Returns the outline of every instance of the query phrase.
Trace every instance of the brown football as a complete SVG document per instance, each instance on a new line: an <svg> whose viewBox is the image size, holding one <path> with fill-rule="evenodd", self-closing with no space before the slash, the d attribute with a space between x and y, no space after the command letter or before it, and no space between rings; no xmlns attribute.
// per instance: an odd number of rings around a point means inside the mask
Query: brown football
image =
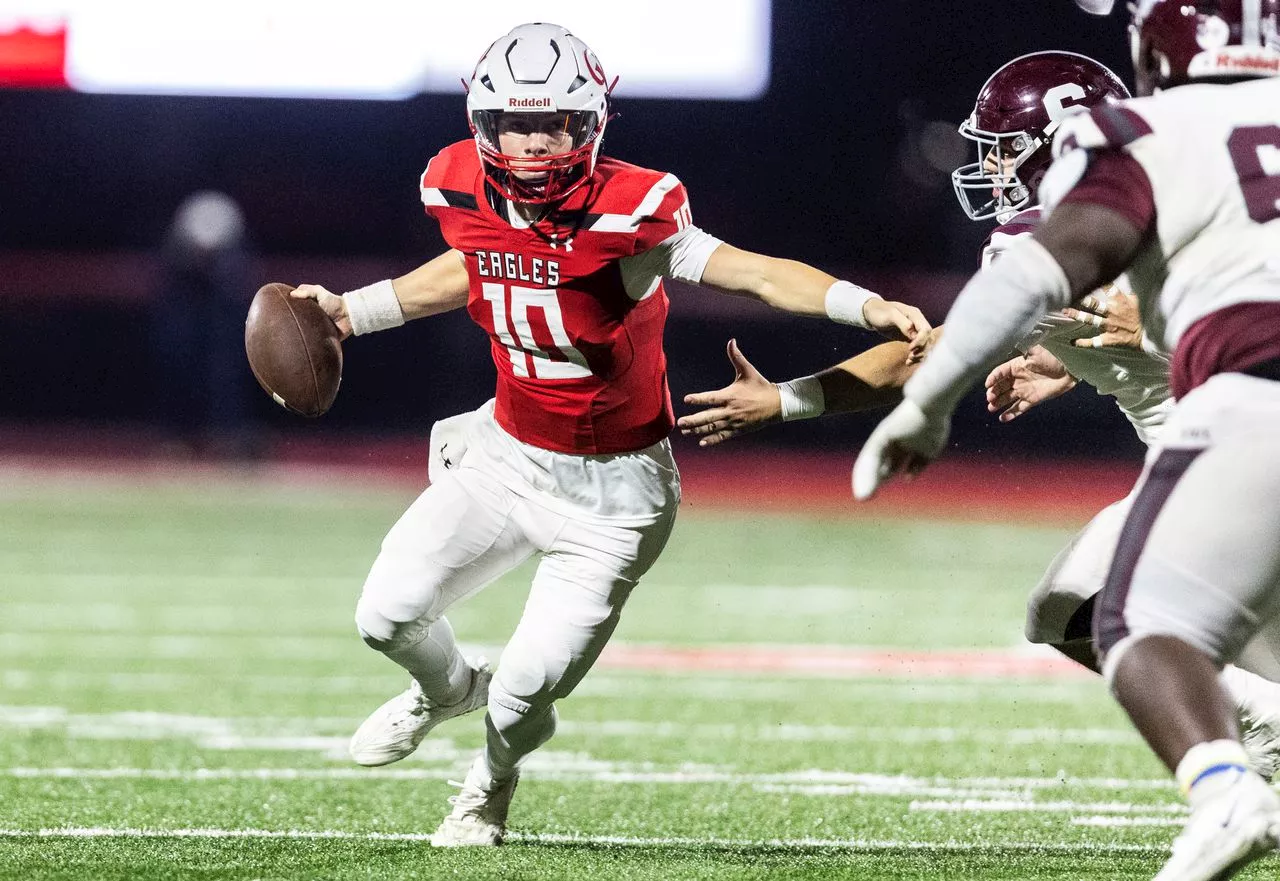
<svg viewBox="0 0 1280 881"><path fill-rule="evenodd" d="M293 286L281 283L269 283L257 290L246 319L245 345L249 363L257 382L275 401L290 411L306 417L318 417L327 411L334 402L340 384L343 364L340 331L315 300L290 297Z"/></svg>

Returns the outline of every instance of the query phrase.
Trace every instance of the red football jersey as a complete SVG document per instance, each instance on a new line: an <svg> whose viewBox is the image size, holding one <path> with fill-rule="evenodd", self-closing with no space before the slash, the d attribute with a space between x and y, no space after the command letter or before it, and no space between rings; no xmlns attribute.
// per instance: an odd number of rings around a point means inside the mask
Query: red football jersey
<svg viewBox="0 0 1280 881"><path fill-rule="evenodd" d="M447 244L464 254L470 282L469 314L489 334L498 377L495 416L502 428L520 441L546 449L577 454L609 454L640 450L664 438L674 425L662 339L669 303L661 281L649 290L628 292L620 261L651 249L691 223L685 187L673 176L602 157L592 179L563 205L556 225L544 222L528 227L508 221L504 202L491 203L474 143L469 140L450 145L431 160L420 182L425 211L437 220Z"/></svg>

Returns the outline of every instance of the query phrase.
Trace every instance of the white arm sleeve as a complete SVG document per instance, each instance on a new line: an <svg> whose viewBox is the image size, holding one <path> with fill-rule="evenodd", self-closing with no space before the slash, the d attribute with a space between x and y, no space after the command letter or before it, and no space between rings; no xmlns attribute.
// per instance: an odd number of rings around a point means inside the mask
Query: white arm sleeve
<svg viewBox="0 0 1280 881"><path fill-rule="evenodd" d="M661 278L665 277L696 283L700 282L710 255L724 242L692 225L677 232L649 250L620 260L620 267L626 291L635 300L643 299L653 292Z"/></svg>
<svg viewBox="0 0 1280 881"><path fill-rule="evenodd" d="M1047 312L1065 307L1071 303L1070 287L1062 268L1048 251L1033 238L1027 237L1004 251L999 259L973 277L960 294L945 320L946 333L920 369L904 386L904 395L926 412L950 413L966 391L990 366L1009 352Z"/></svg>

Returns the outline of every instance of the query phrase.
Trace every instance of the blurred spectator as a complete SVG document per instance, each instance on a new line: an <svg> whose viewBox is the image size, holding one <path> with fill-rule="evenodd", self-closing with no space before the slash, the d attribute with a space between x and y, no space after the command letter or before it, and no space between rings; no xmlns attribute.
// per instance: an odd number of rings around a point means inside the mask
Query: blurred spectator
<svg viewBox="0 0 1280 881"><path fill-rule="evenodd" d="M254 455L258 442L249 414L250 374L245 360L243 340L245 315L252 292L243 213L235 201L222 192L202 191L188 196L177 210L161 245L162 287L153 314L153 339L161 418L169 430L171 442L186 455L202 454L223 458L242 458Z"/></svg>

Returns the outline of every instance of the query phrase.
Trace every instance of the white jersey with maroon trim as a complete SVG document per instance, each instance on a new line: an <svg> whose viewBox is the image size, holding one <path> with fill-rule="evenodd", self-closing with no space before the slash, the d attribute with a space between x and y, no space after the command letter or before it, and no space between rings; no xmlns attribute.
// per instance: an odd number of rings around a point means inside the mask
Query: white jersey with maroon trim
<svg viewBox="0 0 1280 881"><path fill-rule="evenodd" d="M1189 326L1209 314L1239 303L1280 301L1280 79L1270 78L1230 85L1189 85L1167 90L1155 96L1106 105L1065 120L1055 140L1056 163L1040 189L1048 205L1070 196L1073 186L1084 177L1094 151L1122 150L1134 159L1146 176L1155 215L1155 236L1129 268L1129 278L1142 303L1144 323L1150 336L1172 352Z"/></svg>
<svg viewBox="0 0 1280 881"><path fill-rule="evenodd" d="M1099 394L1112 396L1143 442L1149 445L1154 442L1174 404L1169 383L1169 361L1168 356L1125 347L1083 348L1074 345L1074 340L1095 337L1103 331L1091 324L1068 318L1060 312L1052 312L1041 319L1031 334L1018 343L1018 350L1025 352L1035 346L1041 346L1058 358L1073 377L1094 387ZM1030 235L1040 220L1043 209L1034 207L1020 211L993 230L982 249L982 263L984 267L1020 238ZM1123 275L1114 283L1124 291L1129 291L1127 280Z"/></svg>

